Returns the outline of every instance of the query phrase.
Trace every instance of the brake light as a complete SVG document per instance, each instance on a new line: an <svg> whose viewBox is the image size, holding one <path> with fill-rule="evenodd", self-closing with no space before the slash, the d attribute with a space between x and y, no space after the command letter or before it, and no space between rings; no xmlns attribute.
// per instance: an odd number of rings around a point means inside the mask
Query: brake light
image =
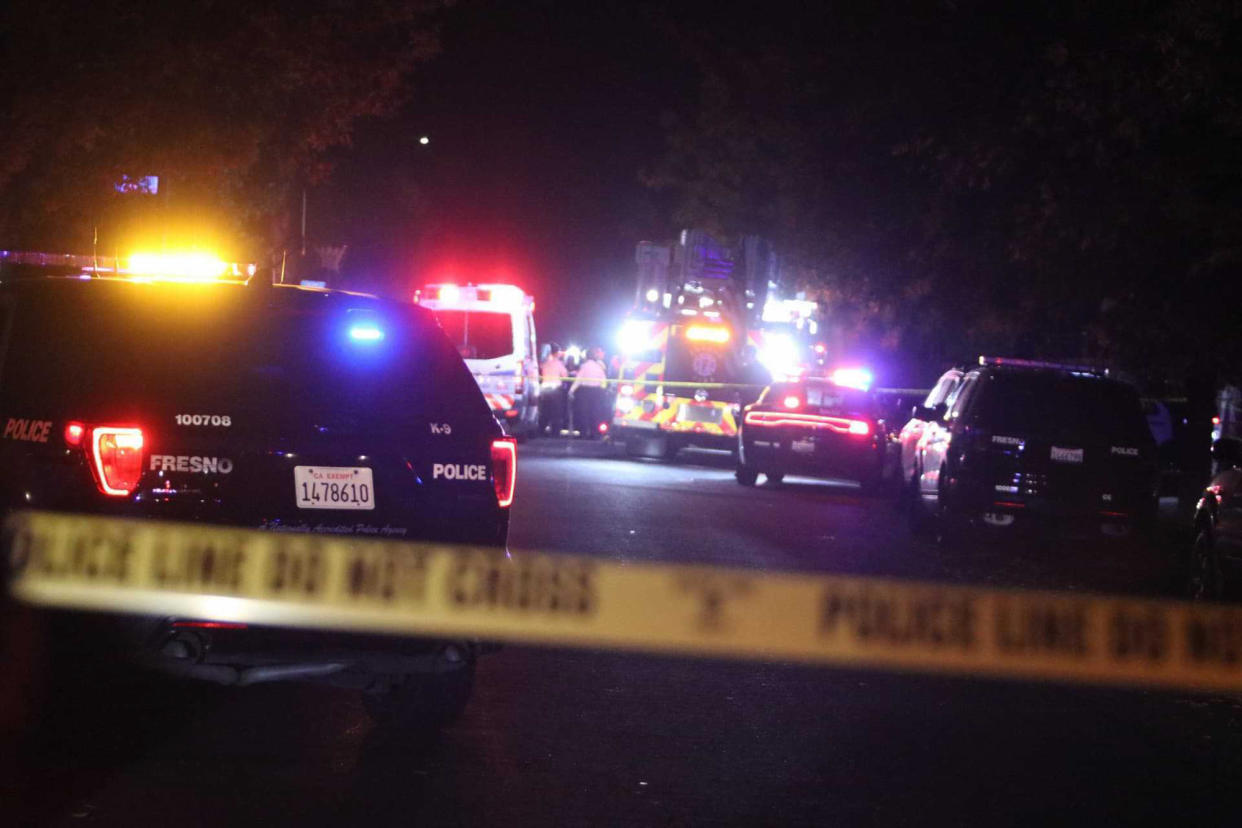
<svg viewBox="0 0 1242 828"><path fill-rule="evenodd" d="M512 437L505 437L493 441L491 445L491 455L493 467L493 482L498 502L499 508L507 508L513 503L516 481L516 439Z"/></svg>
<svg viewBox="0 0 1242 828"><path fill-rule="evenodd" d="M174 621L172 625L175 628L208 629L221 630L236 630L247 629L248 625L244 623L213 621Z"/></svg>
<svg viewBox="0 0 1242 828"><path fill-rule="evenodd" d="M86 429L82 423L78 422L70 422L66 424L64 431L64 439L66 444L71 447L80 447L84 438Z"/></svg>
<svg viewBox="0 0 1242 828"><path fill-rule="evenodd" d="M784 406L789 409L797 409L800 405L800 401L799 397L791 395L784 398Z"/></svg>
<svg viewBox="0 0 1242 828"><path fill-rule="evenodd" d="M839 433L865 437L871 430L870 422L834 416L772 411L749 411L745 416L744 421L746 425L775 427L786 426L794 426L829 430Z"/></svg>
<svg viewBox="0 0 1242 828"><path fill-rule="evenodd" d="M104 494L115 496L127 496L137 485L142 474L144 439L142 429L134 427L98 426L91 429L90 456L97 484Z"/></svg>

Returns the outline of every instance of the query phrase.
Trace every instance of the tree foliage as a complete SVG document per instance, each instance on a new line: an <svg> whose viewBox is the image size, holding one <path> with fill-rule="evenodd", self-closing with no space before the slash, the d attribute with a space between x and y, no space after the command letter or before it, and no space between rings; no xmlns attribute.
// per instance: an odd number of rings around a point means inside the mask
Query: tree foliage
<svg viewBox="0 0 1242 828"><path fill-rule="evenodd" d="M435 0L381 0L359 4L345 0L167 0L163 2L11 0L0 15L0 238L8 245L83 246L94 226L125 211L111 187L121 175L161 175L161 208L185 223L215 226L222 236L273 243L282 232L279 219L297 185L325 176L324 150L346 144L358 119L386 114L405 98L410 70L436 50Z"/></svg>
<svg viewBox="0 0 1242 828"><path fill-rule="evenodd" d="M1048 3L1024 9L963 2L899 5L854 12L832 7L791 13L785 22L745 28L739 21L709 34L687 23L680 37L693 45L702 76L700 101L692 111L668 117L668 153L648 174L649 184L678 193L681 222L706 225L722 233L760 232L816 267L820 291L859 344L940 359L997 349L1052 356L1094 357L1156 374L1180 371L1197 360L1239 365L1239 338L1208 355L1200 343L1204 326L1231 331L1239 306L1242 93L1239 4L1225 0L1171 0L1151 3Z"/></svg>

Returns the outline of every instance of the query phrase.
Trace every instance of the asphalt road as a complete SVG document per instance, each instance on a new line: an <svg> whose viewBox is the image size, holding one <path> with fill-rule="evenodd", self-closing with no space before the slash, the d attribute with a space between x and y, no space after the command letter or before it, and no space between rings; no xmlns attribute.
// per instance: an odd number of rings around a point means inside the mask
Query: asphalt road
<svg viewBox="0 0 1242 828"><path fill-rule="evenodd" d="M44 724L0 754L0 824L135 825L430 825L955 824L1016 821L1236 823L1242 799L1242 706L1237 698L1124 689L1091 688L510 646L482 661L474 700L464 719L434 739L394 740L373 728L353 693L322 687L278 684L231 690L144 680L67 689L48 702ZM673 560L789 570L865 573L1006 585L1161 594L1171 585L1165 551L1085 544L1051 551L1005 544L949 550L911 540L897 509L850 486L792 480L778 488L744 489L733 482L726 455L687 453L678 465L600 458L597 445L542 441L523 446L511 546L635 560Z"/></svg>

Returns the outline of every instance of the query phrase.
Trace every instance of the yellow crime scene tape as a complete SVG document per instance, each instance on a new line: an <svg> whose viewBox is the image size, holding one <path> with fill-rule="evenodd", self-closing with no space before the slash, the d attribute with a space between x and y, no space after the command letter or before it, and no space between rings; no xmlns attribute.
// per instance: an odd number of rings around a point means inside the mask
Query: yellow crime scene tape
<svg viewBox="0 0 1242 828"><path fill-rule="evenodd" d="M39 606L286 626L786 661L1029 679L1222 690L1242 690L1242 608L1094 595L967 587L867 577L782 573L704 566L622 563L587 557L491 550L334 536L276 533L188 524L25 511L9 519L4 537L13 572L10 588L17 599Z"/></svg>
<svg viewBox="0 0 1242 828"><path fill-rule="evenodd" d="M637 378L592 379L594 383L604 383L610 385L627 385L659 386L677 388L734 388L763 389L767 384L727 383L684 381L667 381ZM910 395L925 396L931 389L905 388L885 388L873 388L874 393L893 395ZM540 382L558 381L572 386L575 377L540 376Z"/></svg>

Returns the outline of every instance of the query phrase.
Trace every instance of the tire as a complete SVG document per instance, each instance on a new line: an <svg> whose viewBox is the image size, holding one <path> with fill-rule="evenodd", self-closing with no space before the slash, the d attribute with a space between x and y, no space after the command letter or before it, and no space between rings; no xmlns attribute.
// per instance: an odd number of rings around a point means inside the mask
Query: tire
<svg viewBox="0 0 1242 828"><path fill-rule="evenodd" d="M1187 562L1186 589L1186 596L1192 600L1211 601L1223 599L1225 592L1225 579L1209 528L1202 525L1196 533Z"/></svg>
<svg viewBox="0 0 1242 828"><path fill-rule="evenodd" d="M758 475L758 471L752 467L744 465L740 461L735 468L735 478L739 484L748 487L752 487L756 485Z"/></svg>
<svg viewBox="0 0 1242 828"><path fill-rule="evenodd" d="M630 434L623 438L624 451L627 457L633 458L656 459L668 459L668 441L666 437L654 436L643 434Z"/></svg>
<svg viewBox="0 0 1242 828"><path fill-rule="evenodd" d="M678 455L682 447L679 440L670 437L666 437L664 447L661 456L664 461L671 463L675 462Z"/></svg>
<svg viewBox="0 0 1242 828"><path fill-rule="evenodd" d="M933 520L934 537L939 546L950 546L962 539L964 528L962 516L953 508L946 483L947 477L946 470L942 468L939 476L937 504Z"/></svg>
<svg viewBox="0 0 1242 828"><path fill-rule="evenodd" d="M917 470L912 476L906 487L906 492L908 524L911 533L916 539L927 540L934 538L933 523L922 500L918 482L920 476Z"/></svg>
<svg viewBox="0 0 1242 828"><path fill-rule="evenodd" d="M865 497L876 497L884 493L884 479L878 471L859 480L861 493Z"/></svg>
<svg viewBox="0 0 1242 828"><path fill-rule="evenodd" d="M388 730L408 732L429 732L446 726L459 719L466 707L472 693L475 675L475 664L472 660L449 672L408 675L398 683L376 690L363 692L363 703L368 713L377 726Z"/></svg>

